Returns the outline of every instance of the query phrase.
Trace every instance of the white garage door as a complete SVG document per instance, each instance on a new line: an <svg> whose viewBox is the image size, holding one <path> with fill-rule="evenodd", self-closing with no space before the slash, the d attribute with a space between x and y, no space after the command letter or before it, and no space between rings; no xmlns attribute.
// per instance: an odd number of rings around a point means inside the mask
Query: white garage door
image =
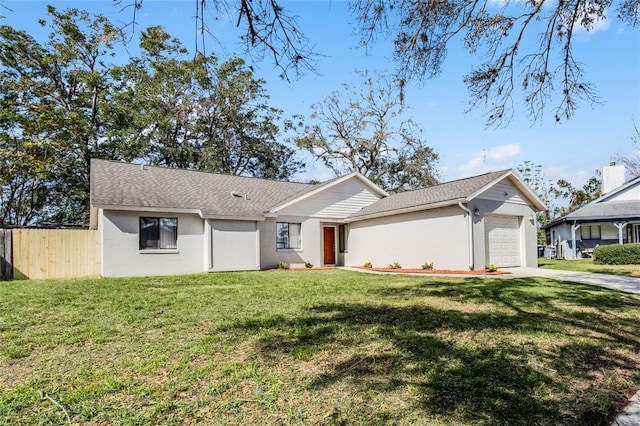
<svg viewBox="0 0 640 426"><path fill-rule="evenodd" d="M488 249L488 264L493 264L498 267L521 266L520 257L520 242L519 221L518 217L512 216L498 216L486 215L485 222L486 237L485 242Z"/></svg>

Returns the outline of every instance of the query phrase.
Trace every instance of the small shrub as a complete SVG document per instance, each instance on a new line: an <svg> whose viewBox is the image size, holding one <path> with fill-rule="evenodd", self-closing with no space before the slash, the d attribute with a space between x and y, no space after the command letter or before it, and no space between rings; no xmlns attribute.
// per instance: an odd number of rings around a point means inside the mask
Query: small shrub
<svg viewBox="0 0 640 426"><path fill-rule="evenodd" d="M427 263L426 261L423 265L422 263L422 269L425 270L433 270L434 268L434 264L433 262Z"/></svg>
<svg viewBox="0 0 640 426"><path fill-rule="evenodd" d="M394 262L394 263L389 265L388 268L391 269L401 269L401 264L400 266L399 262Z"/></svg>
<svg viewBox="0 0 640 426"><path fill-rule="evenodd" d="M310 261L306 260L308 261L304 261L304 264L305 268L313 268L313 264Z"/></svg>
<svg viewBox="0 0 640 426"><path fill-rule="evenodd" d="M498 269L496 265L492 264L489 265L485 267L486 272L496 272Z"/></svg>
<svg viewBox="0 0 640 426"><path fill-rule="evenodd" d="M634 243L630 244L622 244L602 245L595 248L593 252L594 263L598 264L617 265L640 264L640 243Z"/></svg>
<svg viewBox="0 0 640 426"><path fill-rule="evenodd" d="M364 268L372 268L372 266L371 262L365 262L363 265Z"/></svg>
<svg viewBox="0 0 640 426"><path fill-rule="evenodd" d="M288 269L289 265L286 262L282 261L276 265L277 270L278 269Z"/></svg>

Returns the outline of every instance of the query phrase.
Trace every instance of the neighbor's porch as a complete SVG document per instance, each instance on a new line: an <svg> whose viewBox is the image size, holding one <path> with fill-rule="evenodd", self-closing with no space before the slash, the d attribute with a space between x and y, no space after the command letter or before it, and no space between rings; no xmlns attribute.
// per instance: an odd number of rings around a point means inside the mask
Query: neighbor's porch
<svg viewBox="0 0 640 426"><path fill-rule="evenodd" d="M636 243L640 242L640 220L627 221L623 220L605 220L592 221L576 221L568 222L562 227L547 229L546 234L546 240L547 248L544 253L546 258L567 259L576 259L592 257L594 249L601 245Z"/></svg>

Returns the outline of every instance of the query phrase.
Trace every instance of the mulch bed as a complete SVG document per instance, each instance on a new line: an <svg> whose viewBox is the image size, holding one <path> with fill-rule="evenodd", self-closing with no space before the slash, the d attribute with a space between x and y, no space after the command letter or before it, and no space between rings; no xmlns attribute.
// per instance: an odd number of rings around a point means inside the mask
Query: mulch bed
<svg viewBox="0 0 640 426"><path fill-rule="evenodd" d="M406 273L434 274L465 275L500 275L509 274L509 272L497 270L493 272L489 272L485 270L435 270L413 269L399 268L401 269L383 268L374 268L356 267L357 269L368 270L379 272ZM297 271L304 270L327 270L336 269L336 266L322 266L324 267L303 268L270 269L274 271L293 270Z"/></svg>
<svg viewBox="0 0 640 426"><path fill-rule="evenodd" d="M271 271L279 271L292 270L296 271L307 270L327 270L336 269L336 267L335 266L331 266L315 267L315 266L311 268L302 267L284 268L278 268L268 269Z"/></svg>
<svg viewBox="0 0 640 426"><path fill-rule="evenodd" d="M406 269L402 268L398 269L386 268L372 268L358 267L358 269L369 270L380 272L408 273L433 274L443 274L466 275L498 275L509 274L509 272L503 271L498 270L498 271L489 272L485 270L435 270L413 269Z"/></svg>

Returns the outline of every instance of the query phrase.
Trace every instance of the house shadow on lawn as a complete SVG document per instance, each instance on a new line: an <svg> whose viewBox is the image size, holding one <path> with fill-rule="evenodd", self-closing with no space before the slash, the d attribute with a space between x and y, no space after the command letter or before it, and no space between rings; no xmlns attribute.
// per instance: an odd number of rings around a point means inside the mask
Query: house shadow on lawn
<svg viewBox="0 0 640 426"><path fill-rule="evenodd" d="M272 318L248 321L235 326L245 331L260 330L257 350L259 356L269 362L285 355L313 362L318 357L324 361L322 370L311 379L310 389L319 392L337 384L346 384L352 391L407 395L408 389L415 396L410 410L419 410L420 416L454 424L459 422L488 425L608 425L640 379L638 375L640 344L635 332L638 316L621 318L617 311L640 307L640 298L605 291L577 288L562 283L545 288L529 280L502 280L468 279L460 283L419 281L414 285L373 290L372 303L329 303L312 306L295 318ZM366 421L403 421L402 414L383 412L370 412Z"/></svg>

